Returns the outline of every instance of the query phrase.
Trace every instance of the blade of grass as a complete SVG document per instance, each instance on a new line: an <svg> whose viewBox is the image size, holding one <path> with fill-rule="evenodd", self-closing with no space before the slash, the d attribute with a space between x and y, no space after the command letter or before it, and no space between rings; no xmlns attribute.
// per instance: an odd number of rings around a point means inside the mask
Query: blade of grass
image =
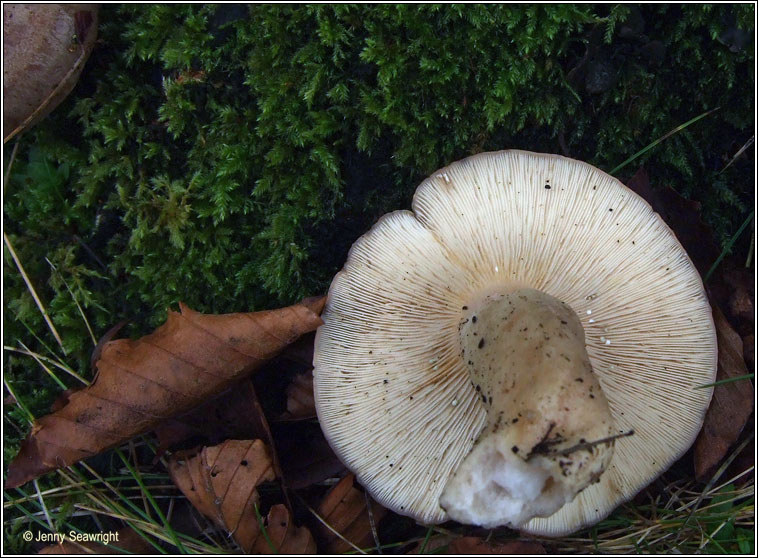
<svg viewBox="0 0 758 558"><path fill-rule="evenodd" d="M730 252L732 247L737 240L753 218L754 216L754 210L753 210L725 246L716 260L703 278L704 283L708 282L718 266L726 255Z"/></svg>
<svg viewBox="0 0 758 558"><path fill-rule="evenodd" d="M44 306L38 296L20 261L13 248L8 236L4 233L3 235L5 243L25 283L37 306L44 318L50 330L64 354L65 356L67 353L61 339Z"/></svg>
<svg viewBox="0 0 758 558"><path fill-rule="evenodd" d="M755 135L752 135L748 140L737 152L730 160L726 166L718 173L722 173L734 163L736 159L740 157L755 141Z"/></svg>
<svg viewBox="0 0 758 558"><path fill-rule="evenodd" d="M188 554L187 550L179 539L172 527L167 521L165 516L152 495L150 491L144 483L137 469L132 466L121 451L120 449L116 449L115 452L133 476L135 480L140 486L144 494L149 500L151 505L162 522L164 527L181 553Z"/></svg>
<svg viewBox="0 0 758 558"><path fill-rule="evenodd" d="M421 546L418 552L418 554L424 554L425 552L426 547L429 541L433 531L433 527L428 527L428 528L425 536Z"/></svg>
<svg viewBox="0 0 758 558"><path fill-rule="evenodd" d="M671 130L636 153L614 168L608 174L614 175L620 170L632 162L652 149L665 140L705 117L720 109L720 107L716 107L697 116Z"/></svg>
<svg viewBox="0 0 758 558"><path fill-rule="evenodd" d="M54 264L45 256L45 260L61 280L75 303L85 325L90 335L94 347L97 345L97 340L83 310L76 297L63 276L58 270Z"/></svg>
<svg viewBox="0 0 758 558"><path fill-rule="evenodd" d="M33 352L29 350L24 346L26 350L23 350L18 348L5 345L3 349L39 359L50 364L51 365L56 367L70 375L85 385L90 385L90 382L78 374L73 370L64 364L54 359Z"/></svg>
<svg viewBox="0 0 758 558"><path fill-rule="evenodd" d="M707 388L739 381L753 379L754 377L754 373L738 376L717 381L712 383L697 386L693 389L698 389Z"/></svg>
<svg viewBox="0 0 758 558"><path fill-rule="evenodd" d="M732 462L754 437L754 432L751 436L747 437L730 455L720 466L709 481L706 486L694 502L689 513L684 521L681 529L683 530L689 523L705 498L711 489L716 483L720 477ZM671 549L673 550L678 548L683 543L678 543Z"/></svg>
<svg viewBox="0 0 758 558"><path fill-rule="evenodd" d="M43 512L50 530L52 533L54 530L53 522L51 518L46 504L43 497L42 497L37 479L34 479L33 483L34 485L39 504Z"/></svg>
<svg viewBox="0 0 758 558"><path fill-rule="evenodd" d="M262 534L268 545L271 550L271 554L279 554L278 550L273 543L269 536L257 503L254 503L254 509L259 526Z"/></svg>
<svg viewBox="0 0 758 558"><path fill-rule="evenodd" d="M129 521L127 511L92 484L90 480L73 466L68 470L83 480L82 482L87 485L89 489L85 493L85 495L104 509L114 510L122 515L124 520L144 539L153 546L162 554L167 552L147 537L137 526L135 520ZM85 462L81 463L96 476L104 486L108 487L117 497L139 515L149 524L154 524L153 520L116 489L107 481L95 473ZM63 478L68 480L67 475L61 470L57 470ZM100 496L104 499L99 501L95 495ZM97 514L99 510L90 510ZM123 478L133 479L133 476Z"/></svg>
<svg viewBox="0 0 758 558"><path fill-rule="evenodd" d="M37 354L31 351L24 343L19 340L19 343L27 352L45 371L62 390L67 390L68 388L57 376L56 374L39 359Z"/></svg>
<svg viewBox="0 0 758 558"><path fill-rule="evenodd" d="M42 527L47 530L48 528L47 524L28 510L20 504L14 507L32 522L36 523ZM9 495L4 491L5 498L8 499ZM31 499L30 502L39 504ZM26 494L22 492L23 495L26 496Z"/></svg>
<svg viewBox="0 0 758 558"><path fill-rule="evenodd" d="M85 481L77 481L70 478L63 478L68 484L59 485L42 491L41 494L47 498L65 498L69 496L79 496L86 493L90 489ZM131 480L132 476L122 475L123 476L109 477L102 482L98 481L89 484L96 490L102 490L97 485L105 483L121 482ZM122 486L120 490L129 491L134 491L139 490L139 486ZM156 488L169 489L174 488L173 484L158 485ZM144 475L142 476L156 479L164 479L164 475ZM4 509L10 507L13 502L3 502ZM17 499L13 501L22 503L25 501Z"/></svg>
<svg viewBox="0 0 758 558"><path fill-rule="evenodd" d="M33 513L29 511L21 505L14 502L13 507L17 509L30 520L48 529L52 533L56 532L54 528L48 526ZM64 521L62 525L66 527L67 532L75 532L79 534L84 534L83 531L68 521ZM21 489L16 490L21 493L24 499L29 502L40 506L40 503L34 500L31 496L27 494ZM126 554L134 554L111 543L108 546L113 549ZM150 543L161 553L166 553L162 549L153 542L148 539L145 540ZM140 530L132 526L137 533L140 534ZM5 494L7 500L9 498L6 492Z"/></svg>
<svg viewBox="0 0 758 558"><path fill-rule="evenodd" d="M80 462L81 465L122 502L135 513L144 520L150 522L152 518L125 496L109 482L99 475L88 465L84 462ZM109 505L121 512L126 513L124 509L105 495L96 487L92 483L88 478L74 467L69 467L69 470L80 478L88 487L93 494L98 494L107 499L110 503ZM104 503L98 501L98 503L106 507ZM131 475L129 478L134 479Z"/></svg>
<svg viewBox="0 0 758 558"><path fill-rule="evenodd" d="M704 537L708 540L702 542L698 550L703 550L706 546L709 543L713 545L718 549L718 553L725 554L723 555L729 554L726 549L725 549L713 538L718 531L722 528L725 523L716 529L714 533L710 534L703 532Z"/></svg>
<svg viewBox="0 0 758 558"><path fill-rule="evenodd" d="M20 322L31 335L47 350L50 355L56 356L55 351L50 348L49 345L44 342L31 328L28 324L21 319L15 311L14 316L16 320Z"/></svg>
<svg viewBox="0 0 758 558"><path fill-rule="evenodd" d="M34 422L35 418L29 409L23 402L16 394L12 388L5 375L4 374L3 381L5 386L8 391L13 397L15 399L16 403L26 416L29 423L31 424Z"/></svg>
<svg viewBox="0 0 758 558"><path fill-rule="evenodd" d="M361 554L367 554L367 552L357 546L353 543L347 539L330 525L310 506L301 498L299 498L300 500L316 519L326 527L330 531L344 542L352 547L356 551Z"/></svg>

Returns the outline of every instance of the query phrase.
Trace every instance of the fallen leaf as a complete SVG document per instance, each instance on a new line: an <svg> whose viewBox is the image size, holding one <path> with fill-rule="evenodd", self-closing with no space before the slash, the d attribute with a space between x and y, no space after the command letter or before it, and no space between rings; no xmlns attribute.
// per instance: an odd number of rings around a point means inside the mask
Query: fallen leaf
<svg viewBox="0 0 758 558"><path fill-rule="evenodd" d="M290 345L281 353L281 357L308 367L312 368L315 336L315 332L305 334L296 341Z"/></svg>
<svg viewBox="0 0 758 558"><path fill-rule="evenodd" d="M116 335L128 322L128 320L122 320L110 328L98 341L91 355L90 364L92 370L97 374L97 364L101 357L103 349Z"/></svg>
<svg viewBox="0 0 758 558"><path fill-rule="evenodd" d="M737 439L753 410L754 402L754 389L750 380L746 379L718 385L714 388L712 400L706 415L703 427L695 443L694 450L695 473L698 480L706 480L725 456L730 447ZM718 348L718 364L717 381L742 376L748 373L743 356L742 340L732 328L717 305L712 305L714 323L716 328Z"/></svg>
<svg viewBox="0 0 758 558"><path fill-rule="evenodd" d="M318 508L318 512L322 519L345 538L359 548L373 547L375 543L372 531L368 512L366 494L354 487L355 478L353 474L348 474L327 493ZM320 531L323 538L327 545L326 550L330 553L341 554L353 549L349 544L336 535L333 531L322 525ZM386 514L387 510L378 503L372 500L371 511L375 526Z"/></svg>
<svg viewBox="0 0 758 558"><path fill-rule="evenodd" d="M231 533L240 546L248 553L252 549L261 530L256 517L256 507L261 500L256 487L263 482L276 480L269 450L262 441L229 440L217 446L203 448L198 453L178 452L167 463L172 480L198 511Z"/></svg>
<svg viewBox="0 0 758 558"><path fill-rule="evenodd" d="M523 555L546 554L546 550L540 543L527 541L509 541L502 543L490 544L476 537L463 537L454 540L448 545L448 552L451 554L469 554L482 555L491 554L514 555Z"/></svg>
<svg viewBox="0 0 758 558"><path fill-rule="evenodd" d="M271 554L271 553L288 555L307 554L315 554L317 549L315 542L309 530L304 527L297 527L293 525L289 512L283 504L275 504L270 510L264 525L266 536L261 536L256 540L254 551L259 554Z"/></svg>
<svg viewBox="0 0 758 558"><path fill-rule="evenodd" d="M737 267L729 260L725 260L719 267L718 271L709 282L709 296L717 302L724 312L730 323L742 337L754 334L755 321L754 298L754 273L750 270Z"/></svg>
<svg viewBox="0 0 758 558"><path fill-rule="evenodd" d="M166 420L154 430L160 444L156 453L159 458L165 451L179 449L180 445L190 442L192 447L200 445L207 446L216 445L227 439L268 439L268 431L256 406L251 404L255 397L253 385L249 379L245 379L231 387L209 401L193 409L189 412Z"/></svg>
<svg viewBox="0 0 758 558"><path fill-rule="evenodd" d="M95 44L97 34L99 5L93 4L40 4L10 3L3 6L3 122L4 142L38 122L60 104L73 89Z"/></svg>
<svg viewBox="0 0 758 558"><path fill-rule="evenodd" d="M755 373L755 339L754 334L743 337L743 356L749 372Z"/></svg>
<svg viewBox="0 0 758 558"><path fill-rule="evenodd" d="M286 390L287 402L286 401L287 411L279 418L282 420L302 420L316 417L316 409L313 388L313 376L312 369L307 372L295 375Z"/></svg>
<svg viewBox="0 0 758 558"><path fill-rule="evenodd" d="M168 418L183 413L214 396L257 369L304 333L315 330L322 322L319 318L325 299L321 296L286 308L245 314L203 315L180 305L181 312L169 312L167 322L150 334L137 340L121 339L107 343L97 364L98 374L92 385L69 395L67 404L57 411L36 421L16 458L9 467L6 486L16 487L44 473L94 455L155 427Z"/></svg>
<svg viewBox="0 0 758 558"><path fill-rule="evenodd" d="M264 531L261 527L259 506L260 498L257 488L261 483L276 480L271 453L266 445L260 440L228 440L218 446L206 447L197 452L179 452L168 459L169 472L174 482L198 511L228 531L245 552L268 553L274 552L295 553L303 549L316 549L309 530L292 526L287 508L281 505L273 506L269 514ZM270 548L269 541L274 545L274 550Z"/></svg>
<svg viewBox="0 0 758 558"><path fill-rule="evenodd" d="M132 529L126 528L115 532L115 539L107 544L92 541L84 542L72 541L67 537L62 543L45 546L37 554L71 554L80 555L84 554L113 555L133 554L142 555L159 553L153 546Z"/></svg>
<svg viewBox="0 0 758 558"><path fill-rule="evenodd" d="M339 475L346 469L334 453L326 440L320 427L316 422L282 422L272 424L273 434L277 442L277 452L280 459L284 478L289 488L294 489L300 489Z"/></svg>

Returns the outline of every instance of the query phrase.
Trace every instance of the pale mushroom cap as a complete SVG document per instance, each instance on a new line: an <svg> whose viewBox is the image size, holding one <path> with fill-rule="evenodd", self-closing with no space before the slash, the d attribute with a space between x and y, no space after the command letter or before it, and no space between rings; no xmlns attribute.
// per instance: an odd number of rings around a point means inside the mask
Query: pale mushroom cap
<svg viewBox="0 0 758 558"><path fill-rule="evenodd" d="M663 472L690 447L700 429L713 389L696 389L714 380L716 369L716 339L709 306L700 277L671 230L643 199L612 177L587 164L558 156L515 151L476 154L438 171L418 186L411 211L399 211L386 215L353 246L343 270L334 279L316 338L313 375L317 409L323 431L339 457L381 504L424 523L439 523L447 518L438 501L447 479L468 453L485 422L485 411L461 360L458 330L463 306L483 293L527 287L541 290L568 304L581 318L591 363L604 391L619 433L634 429L635 435L616 440L615 455L600 482L586 489L552 516L529 521L524 531L557 536L597 522Z"/></svg>

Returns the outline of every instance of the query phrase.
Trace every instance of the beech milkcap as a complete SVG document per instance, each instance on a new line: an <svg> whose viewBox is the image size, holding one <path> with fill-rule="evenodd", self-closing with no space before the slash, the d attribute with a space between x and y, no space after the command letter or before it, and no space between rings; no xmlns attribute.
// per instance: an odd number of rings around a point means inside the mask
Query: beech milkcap
<svg viewBox="0 0 758 558"><path fill-rule="evenodd" d="M529 533L559 536L599 521L662 473L691 446L702 424L713 390L695 388L715 381L717 349L711 311L698 272L670 229L645 201L614 178L585 163L558 156L515 151L476 154L433 173L417 188L411 210L388 213L354 244L344 266L332 282L314 349L314 386L317 411L323 431L333 450L379 503L428 525L452 519L487 526L508 525ZM594 445L588 443L631 432L635 434Z"/></svg>

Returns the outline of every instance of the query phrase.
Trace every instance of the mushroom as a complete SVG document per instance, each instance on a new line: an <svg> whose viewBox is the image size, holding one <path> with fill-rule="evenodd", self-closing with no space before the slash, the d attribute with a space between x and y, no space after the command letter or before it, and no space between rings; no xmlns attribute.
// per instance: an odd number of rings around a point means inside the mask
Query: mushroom
<svg viewBox="0 0 758 558"><path fill-rule="evenodd" d="M671 230L646 202L612 177L587 164L558 156L516 151L477 154L439 170L417 187L411 210L388 213L354 244L343 269L333 280L314 346L314 388L317 412L325 436L339 457L375 498L386 507L429 525L451 519L484 526L508 525L528 533L558 536L597 522L663 472L690 447L700 429L713 389L694 389L714 380L716 368L716 337L709 306L700 277Z"/></svg>

